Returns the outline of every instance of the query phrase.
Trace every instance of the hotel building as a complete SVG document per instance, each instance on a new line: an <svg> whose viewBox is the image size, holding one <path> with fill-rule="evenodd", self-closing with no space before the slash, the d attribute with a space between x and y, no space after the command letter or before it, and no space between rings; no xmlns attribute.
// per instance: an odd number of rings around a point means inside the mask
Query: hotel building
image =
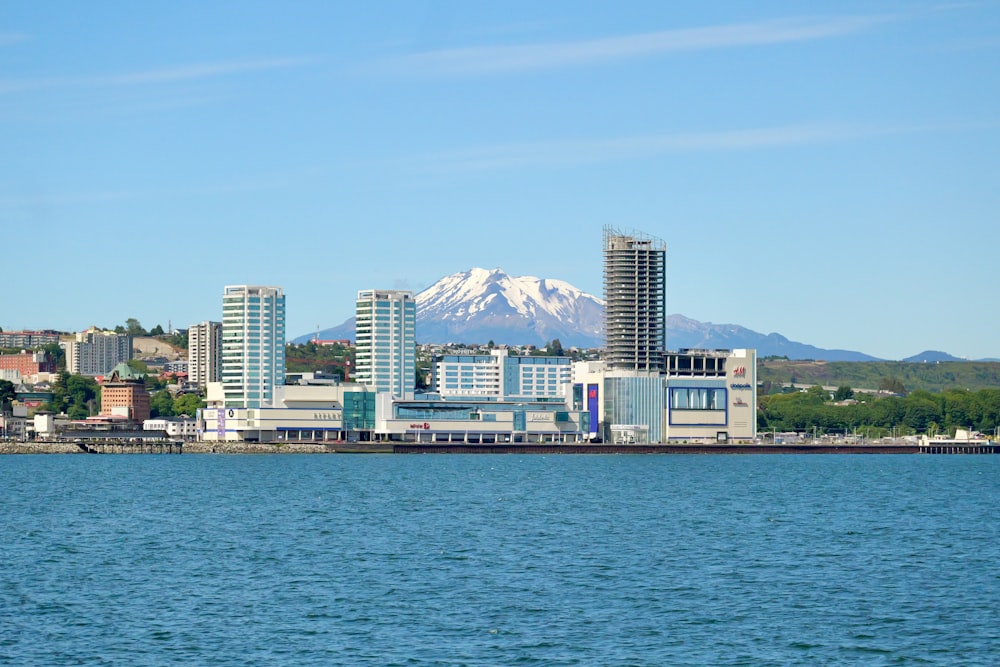
<svg viewBox="0 0 1000 667"><path fill-rule="evenodd" d="M133 422L142 422L150 418L150 396L146 388L142 375L133 371L125 362L116 366L101 384L101 415L121 417Z"/></svg>
<svg viewBox="0 0 1000 667"><path fill-rule="evenodd" d="M221 380L225 407L259 408L269 406L274 402L276 389L284 385L285 363L285 295L280 287L239 285L224 287L222 329L222 369Z"/></svg>
<svg viewBox="0 0 1000 667"><path fill-rule="evenodd" d="M387 393L400 398L412 398L416 382L416 305L412 291L363 290L358 292L356 304L356 366L354 378L357 383L365 385L380 393Z"/></svg>

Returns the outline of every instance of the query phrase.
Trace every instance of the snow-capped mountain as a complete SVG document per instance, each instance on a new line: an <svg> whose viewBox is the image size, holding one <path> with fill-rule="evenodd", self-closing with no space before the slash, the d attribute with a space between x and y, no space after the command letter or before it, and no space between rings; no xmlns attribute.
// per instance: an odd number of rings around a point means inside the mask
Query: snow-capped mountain
<svg viewBox="0 0 1000 667"><path fill-rule="evenodd" d="M444 277L428 288L416 295L418 338L427 341L482 342L492 339L496 342L542 344L556 338L565 346L599 347L603 340L603 301L563 281L529 276L514 277L499 269L490 270L474 268Z"/></svg>
<svg viewBox="0 0 1000 667"><path fill-rule="evenodd" d="M459 343L484 344L491 340L498 344L516 345L523 344L542 345L557 338L564 347L598 348L603 346L604 301L563 281L530 276L514 277L499 269L474 268L445 276L415 296L417 308L417 341L421 343ZM874 360L871 356L847 350L827 350L789 340L777 333L762 334L738 325L705 323L676 314L668 316L666 336L668 349L721 349L754 348L760 357L775 355L798 359L823 359L829 361L851 361ZM304 343L317 336L322 339L355 339L355 321L352 317L339 326L299 337L291 342Z"/></svg>

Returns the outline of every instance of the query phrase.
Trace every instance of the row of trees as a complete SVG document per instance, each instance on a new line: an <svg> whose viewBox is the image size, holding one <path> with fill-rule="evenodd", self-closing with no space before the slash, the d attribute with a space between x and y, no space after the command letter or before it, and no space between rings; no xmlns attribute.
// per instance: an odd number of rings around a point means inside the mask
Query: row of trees
<svg viewBox="0 0 1000 667"><path fill-rule="evenodd" d="M1000 389L986 389L973 392L957 389L936 393L920 390L904 396L875 397L856 395L860 402L844 405L831 404L829 392L816 385L803 392L765 396L759 399L758 426L760 430L794 431L847 432L862 432L874 438L893 432L949 434L960 428L972 429L991 434L1000 426Z"/></svg>
<svg viewBox="0 0 1000 667"><path fill-rule="evenodd" d="M53 399L48 403L42 405L40 409L59 413L64 413L72 420L84 419L100 413L100 387L93 377L62 372L53 386ZM150 396L151 417L164 417L185 414L191 416L195 415L197 409L206 405L203 399L195 394L183 394L175 397L166 389L155 390L156 378L151 378L152 384L147 383L147 387L155 391ZM4 388L0 384L0 400ZM13 396L13 386L11 386L11 392Z"/></svg>

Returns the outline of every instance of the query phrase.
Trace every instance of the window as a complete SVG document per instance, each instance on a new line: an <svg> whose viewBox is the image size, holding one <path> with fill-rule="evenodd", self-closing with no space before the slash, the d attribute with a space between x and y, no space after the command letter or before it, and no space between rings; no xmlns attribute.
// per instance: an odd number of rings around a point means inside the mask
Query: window
<svg viewBox="0 0 1000 667"><path fill-rule="evenodd" d="M670 409L675 410L724 410L726 406L726 390L721 388L689 388L678 387L670 389Z"/></svg>

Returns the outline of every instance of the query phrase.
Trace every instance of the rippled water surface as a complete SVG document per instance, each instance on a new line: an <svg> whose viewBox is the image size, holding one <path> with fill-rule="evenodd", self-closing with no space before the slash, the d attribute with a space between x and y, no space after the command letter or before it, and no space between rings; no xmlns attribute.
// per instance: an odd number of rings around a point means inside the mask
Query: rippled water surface
<svg viewBox="0 0 1000 667"><path fill-rule="evenodd" d="M518 456L514 455L58 456L0 456L0 665L104 665L996 665L1000 660L1000 456Z"/></svg>

